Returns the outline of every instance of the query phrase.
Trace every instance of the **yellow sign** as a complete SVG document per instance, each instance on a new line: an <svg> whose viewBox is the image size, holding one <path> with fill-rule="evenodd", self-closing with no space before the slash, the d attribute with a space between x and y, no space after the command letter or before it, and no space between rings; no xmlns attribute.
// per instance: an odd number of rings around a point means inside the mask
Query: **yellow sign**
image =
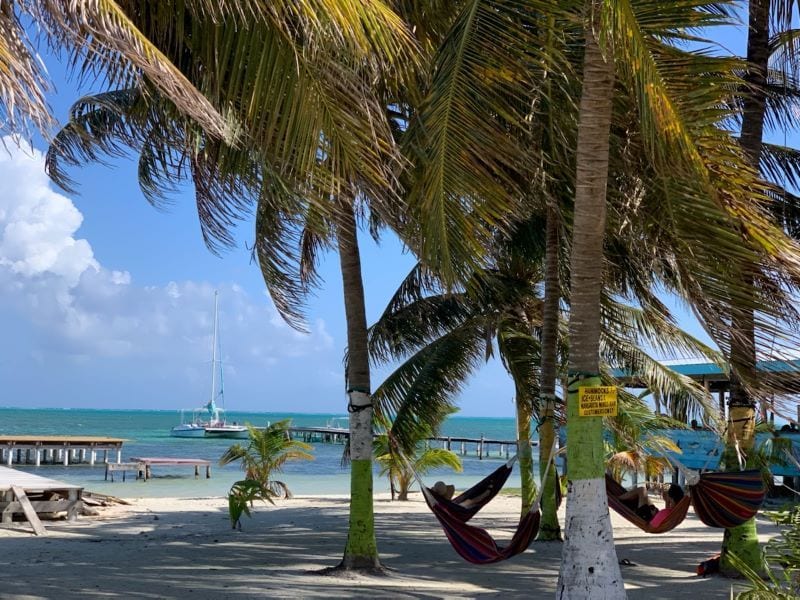
<svg viewBox="0 0 800 600"><path fill-rule="evenodd" d="M597 387L579 387L579 416L589 416L593 417L612 416L617 416L617 388L614 386L599 386Z"/></svg>

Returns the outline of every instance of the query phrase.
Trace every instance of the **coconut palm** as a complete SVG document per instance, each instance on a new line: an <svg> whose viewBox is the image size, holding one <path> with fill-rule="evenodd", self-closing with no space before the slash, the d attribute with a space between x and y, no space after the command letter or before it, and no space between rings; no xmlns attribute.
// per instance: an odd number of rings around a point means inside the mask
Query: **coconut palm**
<svg viewBox="0 0 800 600"><path fill-rule="evenodd" d="M0 5L0 108L4 133L19 134L32 125L48 138L55 123L45 97L52 84L37 55L36 45L27 33L36 26L43 35L44 41L53 48L68 51L82 75L103 78L111 88L147 82L171 101L178 112L189 116L211 136L231 140L231 133L220 113L206 98L132 21L120 3L85 0L67 3L56 0L18 0ZM191 0L187 3L197 10L205 3L201 0ZM33 24L28 27L22 25L27 19Z"/></svg>
<svg viewBox="0 0 800 600"><path fill-rule="evenodd" d="M530 448L530 419L535 416L540 423L541 461L545 463L552 444L541 439L541 426L546 424L541 405L536 405L537 367L540 359L541 301L537 294L541 277L541 241L532 244L530 233L539 229L537 219L519 227L518 237L498 248L494 267L478 272L458 291L444 292L440 284L420 265L416 266L399 288L381 317L370 330L370 346L373 359L381 361L405 361L376 391L375 398L382 414L394 414L393 429L395 439L415 441L419 425L435 421L439 410L449 408L470 374L494 354L494 346L515 384L519 449ZM602 357L611 365L638 374L647 387L684 399L703 410L708 410L705 392L692 382L656 361L641 348L648 346L668 356L686 352L705 355L715 362L722 362L717 353L681 331L662 315L622 305L604 296ZM530 510L534 494L531 455L520 452L523 515ZM543 506L555 510L555 489L543 498ZM525 249L535 255L527 258L524 252L515 252L511 248Z"/></svg>
<svg viewBox="0 0 800 600"><path fill-rule="evenodd" d="M140 151L140 181L148 198L158 200L182 178L191 177L197 194L203 234L213 249L233 243L230 228L250 206L257 205L255 253L278 310L294 327L303 328L302 300L315 282L315 253L338 244L346 299L350 362L346 379L350 409L352 468L350 530L342 564L344 568L379 568L372 505L370 372L366 358L366 326L356 231L357 218L365 202L386 221L392 219L394 178L399 165L380 93L392 88L390 84L374 85L384 69L393 68L393 82L402 81L405 67L414 64L414 43L396 16L383 3L335 2L282 2L266 4L245 1L195 10L180 2L120 2L126 12L213 102L230 108L240 136L235 145L220 143L203 134L191 119L179 118L168 102L144 88L118 91L145 99L144 110L122 111L101 99L87 99L74 109L72 122L55 141L49 172L64 185L70 183L59 163L79 163L128 146ZM191 37L175 33L192 30Z"/></svg>
<svg viewBox="0 0 800 600"><path fill-rule="evenodd" d="M777 222L797 238L798 200L787 188L787 180L792 181L798 153L793 149L765 143L764 133L769 127L786 129L796 126L794 116L799 98L796 77L800 65L795 51L798 35L792 24L792 12L796 4L794 0L750 0L748 4L747 67L744 77L746 83L741 100L741 126L740 143L754 169L759 169L775 186L775 204L772 210ZM730 361L731 367L728 432L728 442L724 462L733 469L738 462L738 453L743 452L747 457L754 452L756 403L760 398L763 406L774 393L774 385L769 374L758 373L756 369L757 335L752 313L745 312L734 324L742 334L731 339ZM729 560L733 553L753 571L761 571L763 567L755 520L751 520L737 527L726 530L721 553L721 570L732 574L736 569ZM745 273L743 284L752 287L755 282Z"/></svg>
<svg viewBox="0 0 800 600"><path fill-rule="evenodd" d="M291 498L291 491L285 482L274 478L275 474L280 473L287 462L295 460L313 460L310 445L290 438L290 420L282 420L260 429L248 425L248 441L247 445L235 444L225 451L219 462L222 466L239 461L245 474L245 480L238 481L233 485L229 494L229 508L232 526L240 526L240 518L243 513L249 515L248 505L257 499L274 503L272 499L278 497Z"/></svg>
<svg viewBox="0 0 800 600"><path fill-rule="evenodd" d="M583 87L584 109L579 129L574 230L573 257L582 256L584 271L572 269L571 309L572 335L582 349L572 357L574 369L597 374L596 320L602 277L596 266L602 264L606 200L612 205L609 225L637 242L644 260L631 262L649 267L638 278L651 289L654 276L669 290L675 290L691 304L718 344L727 347L733 303L747 297L739 278L744 264L758 264L761 279L778 270L787 273L797 268L792 245L765 220L763 190L751 169L741 169L742 157L733 139L717 126L732 112L732 92L738 84L731 74L737 63L679 51L673 44L691 37L689 31L721 22L719 9L703 3L672 5L628 2L586 2ZM525 16L508 18L513 6L469 2L455 24L459 27L444 46L430 90L407 139L424 149L423 172L411 193L412 211L436 210L434 219L416 220L428 243L419 245L424 260L446 276L463 268L451 258L464 254L464 246L481 245L488 233L477 227L471 236L448 237L446 227L475 213L500 226L508 223L491 211L524 196L518 182L529 182L521 155L550 165L535 152L519 152L524 134L513 135L525 75L555 62L536 62L537 55L517 53L518 48L547 48L542 31L573 32L572 22L561 13L580 14L584 3L528 4ZM586 538L574 531L575 544L566 543L565 572L585 573L587 564L593 565L589 595L608 585L622 595L608 529L604 531L604 551L582 556L577 540ZM612 146L619 159L646 169L634 170L607 190L609 132L626 132L634 116L636 134ZM756 300L771 315L792 314L792 307L777 285L768 284ZM602 463L571 463L579 481L601 488ZM584 495L584 501L598 504L590 515L579 502L572 525L580 528L580 514L606 519L602 488ZM588 420L592 435L575 434L587 443L586 453L575 447L576 455L598 456L599 422ZM572 580L560 586L567 596L586 583ZM627 106L628 112L611 113L616 77L617 102ZM486 73L514 73L498 83ZM761 199L754 204L743 201L754 196ZM509 40L493 47L488 41ZM597 204L583 205L592 196ZM581 307L575 319L575 300ZM652 291L650 305L658 304Z"/></svg>

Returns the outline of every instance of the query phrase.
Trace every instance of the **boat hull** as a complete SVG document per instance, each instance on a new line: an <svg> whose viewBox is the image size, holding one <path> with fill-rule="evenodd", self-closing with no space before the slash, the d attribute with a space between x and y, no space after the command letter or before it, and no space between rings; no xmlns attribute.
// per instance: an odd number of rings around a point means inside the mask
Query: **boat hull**
<svg viewBox="0 0 800 600"><path fill-rule="evenodd" d="M249 435L248 429L246 427L238 426L221 426L217 427L205 427L205 437L235 439L247 439Z"/></svg>
<svg viewBox="0 0 800 600"><path fill-rule="evenodd" d="M185 425L179 425L172 428L170 433L173 437L196 438L206 437L206 433L205 428L201 426Z"/></svg>

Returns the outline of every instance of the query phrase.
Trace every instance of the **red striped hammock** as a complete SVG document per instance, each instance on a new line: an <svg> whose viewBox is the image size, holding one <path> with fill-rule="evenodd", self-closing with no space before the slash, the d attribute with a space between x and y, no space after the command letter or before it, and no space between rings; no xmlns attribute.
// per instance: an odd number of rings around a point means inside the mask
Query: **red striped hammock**
<svg viewBox="0 0 800 600"><path fill-rule="evenodd" d="M488 564L505 560L525 551L537 534L539 528L540 514L538 510L530 512L521 519L511 540L507 546L501 547L486 530L463 522L461 516L451 511L451 503L439 502L427 488L422 487L423 495L429 507L440 523L449 541L456 552L465 560L474 564Z"/></svg>
<svg viewBox="0 0 800 600"><path fill-rule="evenodd" d="M671 530L684 520L691 502L701 521L708 526L720 528L731 528L742 524L756 515L766 495L766 489L760 471L716 472L702 473L697 484L689 486L689 493L677 503L668 517L657 527L653 527L617 498L627 490L607 475L606 484L609 506L630 522L648 533L664 533Z"/></svg>
<svg viewBox="0 0 800 600"><path fill-rule="evenodd" d="M497 495L509 477L512 471L514 458L497 469L489 475L455 498L448 499L438 494L432 489L421 485L426 490L435 498L436 503L444 505L452 517L464 523L468 521Z"/></svg>

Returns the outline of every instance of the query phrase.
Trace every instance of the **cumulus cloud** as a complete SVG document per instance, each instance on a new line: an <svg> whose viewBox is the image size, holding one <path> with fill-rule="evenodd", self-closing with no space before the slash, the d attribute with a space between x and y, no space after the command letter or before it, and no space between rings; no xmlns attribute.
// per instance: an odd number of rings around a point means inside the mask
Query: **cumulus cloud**
<svg viewBox="0 0 800 600"><path fill-rule="evenodd" d="M332 351L333 342L322 321L315 322L311 335L302 335L287 327L265 297L252 298L239 284L213 285L207 282L172 281L160 286L138 286L134 275L123 269L108 268L98 261L89 242L78 235L84 217L71 200L53 189L44 172L42 153L34 149L19 150L9 142L9 153L0 151L0 290L0 310L30 323L43 347L32 348L29 353L75 358L146 358L188 364L207 363L210 349L214 289L220 289L221 332L226 360L232 363L231 373L254 361L265 366L274 365L287 357L301 357Z"/></svg>

